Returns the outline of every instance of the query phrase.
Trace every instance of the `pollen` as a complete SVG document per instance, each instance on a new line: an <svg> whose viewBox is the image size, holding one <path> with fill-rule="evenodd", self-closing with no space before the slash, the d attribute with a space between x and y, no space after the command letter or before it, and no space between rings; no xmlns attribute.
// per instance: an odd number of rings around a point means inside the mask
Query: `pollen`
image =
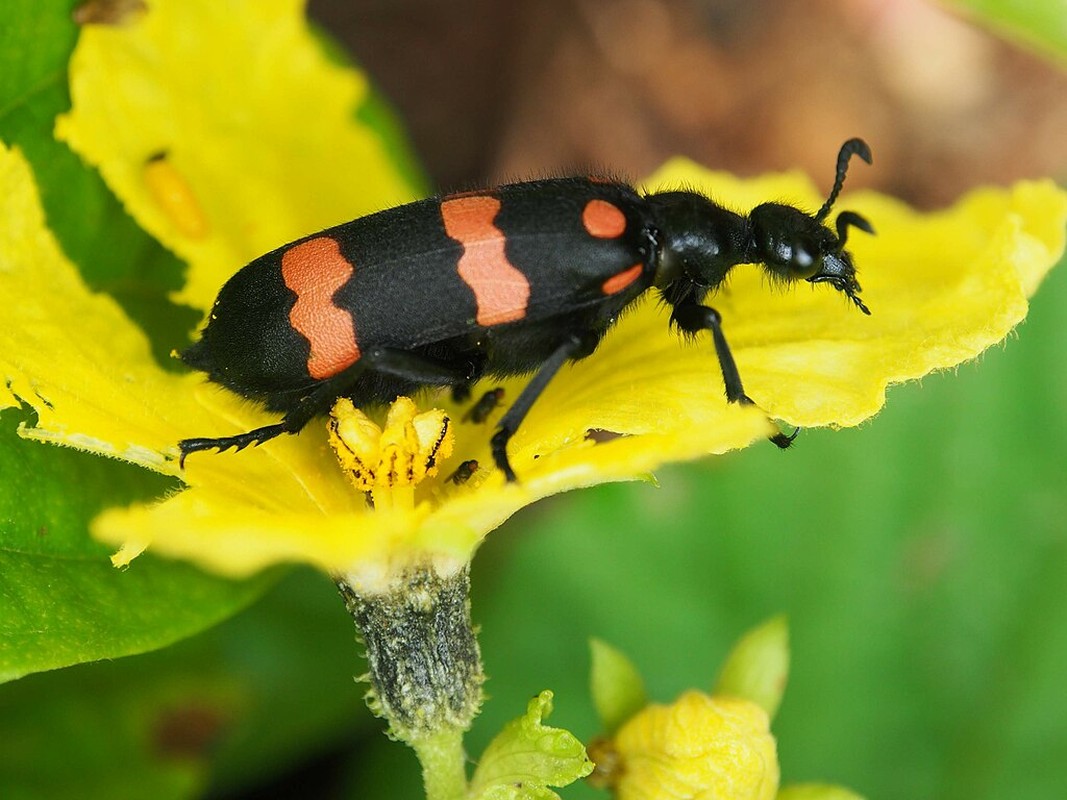
<svg viewBox="0 0 1067 800"><path fill-rule="evenodd" d="M328 427L329 439L343 470L358 490L371 493L375 506L392 505L410 495L410 490L425 479L437 475L440 464L452 454L454 438L450 419L443 410L435 409L420 413L414 402L406 397L399 397L388 411L384 427L380 427L346 398L339 399L331 411Z"/></svg>

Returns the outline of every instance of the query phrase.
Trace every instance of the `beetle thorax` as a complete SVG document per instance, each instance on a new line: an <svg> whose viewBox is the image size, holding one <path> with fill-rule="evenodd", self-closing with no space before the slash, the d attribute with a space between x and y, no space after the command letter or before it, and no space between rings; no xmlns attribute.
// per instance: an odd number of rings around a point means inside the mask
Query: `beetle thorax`
<svg viewBox="0 0 1067 800"><path fill-rule="evenodd" d="M652 195L647 198L657 231L657 248L655 285L662 288L679 281L713 289L721 284L730 268L744 261L748 252L749 228L746 218L720 207L705 197L691 192L671 192Z"/></svg>

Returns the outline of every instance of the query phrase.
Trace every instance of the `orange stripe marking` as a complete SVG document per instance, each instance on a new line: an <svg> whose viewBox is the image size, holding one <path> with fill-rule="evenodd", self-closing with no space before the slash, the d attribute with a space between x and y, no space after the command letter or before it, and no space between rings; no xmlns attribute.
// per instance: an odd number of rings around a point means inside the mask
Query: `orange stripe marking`
<svg viewBox="0 0 1067 800"><path fill-rule="evenodd" d="M607 295L618 293L632 284L640 277L643 271L643 265L639 263L607 279L602 285L603 292Z"/></svg>
<svg viewBox="0 0 1067 800"><path fill-rule="evenodd" d="M615 238L622 235L626 228L626 218L622 211L612 203L601 199L592 199L585 206L582 213L582 222L589 234L598 238Z"/></svg>
<svg viewBox="0 0 1067 800"><path fill-rule="evenodd" d="M298 296L289 316L291 326L310 342L310 351L307 364L308 374L315 379L323 379L339 373L360 358L360 351L356 341L351 314L336 305L333 298L338 289L349 280L354 270L353 265L342 255L338 244L333 238L322 236L298 244L288 249L282 256L282 275L286 286Z"/></svg>
<svg viewBox="0 0 1067 800"><path fill-rule="evenodd" d="M494 220L502 205L499 199L484 194L446 198L441 204L441 214L447 235L464 247L458 265L458 274L474 293L477 309L476 320L479 325L492 326L521 319L525 316L530 293L530 285L525 275L508 261L505 251L505 235L495 224Z"/></svg>

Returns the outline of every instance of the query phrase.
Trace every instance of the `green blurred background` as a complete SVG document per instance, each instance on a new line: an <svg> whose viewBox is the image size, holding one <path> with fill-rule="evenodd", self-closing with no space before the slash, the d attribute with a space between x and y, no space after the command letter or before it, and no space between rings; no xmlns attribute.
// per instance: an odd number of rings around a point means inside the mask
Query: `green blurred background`
<svg viewBox="0 0 1067 800"><path fill-rule="evenodd" d="M540 689L556 690L555 723L588 738L597 730L586 686L590 635L624 649L642 669L654 697L665 702L689 686L708 686L733 640L776 612L790 616L794 659L789 688L775 725L784 779L840 782L871 798L1049 798L1062 796L1067 782L1067 455L1067 272L1061 266L1042 287L1016 337L956 371L890 390L886 410L856 431L807 431L787 454L766 445L658 474L659 484L602 487L530 507L490 537L474 563L475 608L491 696L468 742L473 754ZM1063 3L1031 4L1054 14L1011 41L1042 40L1051 61L921 2L664 2L320 0L311 12L362 63L400 114L432 184L451 187L595 164L638 177L677 151L741 174L800 165L824 185L836 146L851 134L870 140L877 163L850 178L934 208L976 184L1040 175L1064 178L1067 83L1063 73ZM0 797L418 797L415 757L383 736L351 676L363 670L348 619L328 580L306 570L280 571L237 586L146 557L137 572L169 615L168 641L240 609L278 580L260 600L219 626L164 650L35 675L0 686ZM160 493L167 485L128 467L19 441L12 430L25 413L0 414L3 612L25 612L31 578L24 557L44 538L32 585L51 587L35 614L52 621L90 601L99 624L135 628L145 610L86 591L64 567L92 552L94 573L76 570L86 583L105 581L104 549L85 544L85 523L102 505ZM59 230L68 251L114 253L88 280L114 295L154 332L162 356L197 320L161 298L181 277L171 258L145 241L69 155L37 141L65 100L62 86L46 82L31 103L0 103L0 136L22 144L38 169L67 176L45 206L68 207L71 191L87 198ZM38 49L68 53L75 32L66 18L37 30ZM0 88L20 69L50 77L47 52L0 71ZM51 647L92 634L58 622ZM595 797L593 790L574 787L564 796Z"/></svg>

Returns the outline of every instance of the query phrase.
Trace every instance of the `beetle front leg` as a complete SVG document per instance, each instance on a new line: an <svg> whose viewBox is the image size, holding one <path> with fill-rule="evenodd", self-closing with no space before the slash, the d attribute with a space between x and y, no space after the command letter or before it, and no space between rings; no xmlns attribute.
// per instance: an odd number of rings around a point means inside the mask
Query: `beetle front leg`
<svg viewBox="0 0 1067 800"><path fill-rule="evenodd" d="M507 454L507 444L535 402L564 363L568 361L583 358L592 353L600 339L599 335L586 332L577 332L569 335L543 364L499 422L497 431L491 439L491 450L496 465L504 474L507 482L516 482L516 476L510 465Z"/></svg>
<svg viewBox="0 0 1067 800"><path fill-rule="evenodd" d="M739 371L721 326L721 316L715 309L695 303L686 303L675 306L672 312L671 321L684 331L693 335L706 329L711 333L724 382L726 395L728 402L754 406L754 401L745 394ZM791 434L779 433L768 437L778 448L785 449L791 445L799 432L799 427Z"/></svg>
<svg viewBox="0 0 1067 800"><path fill-rule="evenodd" d="M745 394L739 372L721 327L721 316L715 309L694 303L689 303L674 307L670 320L686 333L695 334L705 330L710 331L712 335L716 352L724 380L726 397L730 403L753 404L752 400Z"/></svg>

